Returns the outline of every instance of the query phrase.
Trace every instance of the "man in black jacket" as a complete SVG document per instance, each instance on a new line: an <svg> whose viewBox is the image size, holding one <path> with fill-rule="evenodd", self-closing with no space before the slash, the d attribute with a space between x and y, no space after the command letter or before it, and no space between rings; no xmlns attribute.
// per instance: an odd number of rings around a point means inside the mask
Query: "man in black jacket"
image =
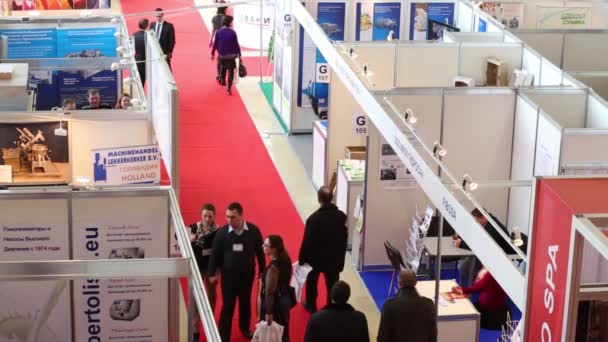
<svg viewBox="0 0 608 342"><path fill-rule="evenodd" d="M347 216L332 203L333 194L327 186L322 186L318 191L318 200L321 207L309 217L306 222L304 235L299 256L300 265L307 263L313 268L306 279L306 300L304 306L306 310L312 313L316 311L317 287L320 273L324 274L327 293L339 279L339 274L343 270L347 243L347 229L346 224ZM328 296L327 304L331 303Z"/></svg>
<svg viewBox="0 0 608 342"><path fill-rule="evenodd" d="M146 76L146 40L145 35L149 25L149 20L144 18L139 20L138 24L139 28L139 31L135 32L133 36L134 37L135 53L135 59L137 63L137 67L140 77L143 86L145 84Z"/></svg>
<svg viewBox="0 0 608 342"><path fill-rule="evenodd" d="M332 288L330 293L331 303L320 311L312 315L307 325L304 342L333 342L337 341L360 342L369 342L368 324L365 315L361 312L357 311L347 302L350 296L350 287L346 282L338 281Z"/></svg>
<svg viewBox="0 0 608 342"><path fill-rule="evenodd" d="M403 270L399 276L399 284L400 290L396 297L387 300L383 306L377 341L380 342L401 342L405 341L414 342L437 342L437 323L435 313L434 305L431 299L419 295L416 289L416 275L414 271L410 270Z"/></svg>
<svg viewBox="0 0 608 342"><path fill-rule="evenodd" d="M260 275L265 271L265 260L262 247L263 241L259 228L252 223L243 220L243 207L237 202L230 204L226 210L227 224L217 232L213 242L213 247L209 262L208 274L213 277L209 278L213 283L217 282L217 269L221 271L222 306L219 327L221 337L223 342L230 342L232 319L237 299L239 303L239 326L241 331L246 338L250 339L254 336L250 330L251 312L251 295L253 283L255 276L255 262L257 258Z"/></svg>
<svg viewBox="0 0 608 342"><path fill-rule="evenodd" d="M171 69L171 61L172 55L176 41L175 40L175 30L173 25L169 22L163 20L164 16L162 8L156 8L155 11L156 22L152 23L150 29L155 32L156 36L158 39L161 48L166 57L167 63Z"/></svg>

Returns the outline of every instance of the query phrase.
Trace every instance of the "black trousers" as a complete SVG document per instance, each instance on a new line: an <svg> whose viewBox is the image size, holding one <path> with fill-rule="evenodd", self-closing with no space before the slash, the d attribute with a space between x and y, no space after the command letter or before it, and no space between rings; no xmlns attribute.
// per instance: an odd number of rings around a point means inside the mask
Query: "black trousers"
<svg viewBox="0 0 608 342"><path fill-rule="evenodd" d="M306 303L308 307L315 309L317 308L316 301L318 294L318 281L320 273L323 273L325 278L325 283L327 291L327 305L331 302L329 294L332 287L339 279L339 272L323 272L313 269L309 273L306 280Z"/></svg>
<svg viewBox="0 0 608 342"><path fill-rule="evenodd" d="M230 90L233 84L235 75L236 63L236 58L220 58L220 80L223 84L227 84L227 88ZM228 77L227 83L226 82L226 73Z"/></svg>
<svg viewBox="0 0 608 342"><path fill-rule="evenodd" d="M143 85L145 85L146 77L146 62L144 61L139 61L139 63L137 63L137 67L142 84Z"/></svg>
<svg viewBox="0 0 608 342"><path fill-rule="evenodd" d="M230 281L223 277L222 278L222 309L221 309L219 329L220 335L223 342L230 342L232 320L237 300L238 298L239 306L239 327L241 331L249 331L251 319L251 295L253 283L253 277L246 280Z"/></svg>
<svg viewBox="0 0 608 342"><path fill-rule="evenodd" d="M272 310L273 314L273 320L284 327L282 342L290 342L289 330L290 312L290 300L287 294L282 296L277 296L275 303L275 308ZM262 300L260 310L260 320L265 321L266 304L264 298Z"/></svg>

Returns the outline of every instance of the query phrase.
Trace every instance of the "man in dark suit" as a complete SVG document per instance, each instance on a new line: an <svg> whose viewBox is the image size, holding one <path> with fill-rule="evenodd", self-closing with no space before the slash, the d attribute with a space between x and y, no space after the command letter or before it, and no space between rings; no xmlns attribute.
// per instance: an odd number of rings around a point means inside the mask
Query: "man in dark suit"
<svg viewBox="0 0 608 342"><path fill-rule="evenodd" d="M155 32L156 36L158 39L161 48L166 57L167 63L171 69L171 59L175 44L175 30L173 24L163 20L164 15L162 8L156 8L155 11L156 22L152 22L150 29Z"/></svg>
<svg viewBox="0 0 608 342"><path fill-rule="evenodd" d="M369 342L369 336L367 320L363 313L354 309L351 305L347 303L350 296L350 287L345 281L338 281L332 288L328 295L331 299L331 303L320 311L312 315L307 325L304 342L333 342L338 341L361 342Z"/></svg>
<svg viewBox="0 0 608 342"><path fill-rule="evenodd" d="M414 271L410 270L402 270L399 276L399 284L400 290L396 297L387 300L383 306L377 340L379 342L400 342L404 341L419 342L437 342L437 324L434 305L431 299L419 295L416 289L416 275Z"/></svg>
<svg viewBox="0 0 608 342"><path fill-rule="evenodd" d="M299 260L300 265L307 263L312 267L306 281L306 300L304 304L305 309L311 313L316 311L317 287L320 273L324 274L327 293L339 279L339 275L344 267L348 231L346 226L347 216L332 203L333 195L328 186L322 186L318 191L318 200L321 207L307 219L302 244L300 249ZM330 304L329 296L326 304Z"/></svg>
<svg viewBox="0 0 608 342"><path fill-rule="evenodd" d="M250 330L251 312L251 295L253 283L255 276L255 262L257 258L260 275L265 271L265 259L262 246L263 240L259 228L252 223L243 220L243 207L238 203L231 203L226 210L227 224L216 233L209 262L208 273L211 277L210 282L217 283L217 269L221 271L222 306L219 327L222 342L230 342L232 320L237 299L239 303L239 326L241 331L246 338L250 339L254 336Z"/></svg>
<svg viewBox="0 0 608 342"><path fill-rule="evenodd" d="M139 31L135 32L133 36L134 37L135 53L135 59L137 63L137 67L141 81L144 86L146 79L146 36L146 30L148 29L149 23L148 19L144 18L139 20L138 25L139 27Z"/></svg>

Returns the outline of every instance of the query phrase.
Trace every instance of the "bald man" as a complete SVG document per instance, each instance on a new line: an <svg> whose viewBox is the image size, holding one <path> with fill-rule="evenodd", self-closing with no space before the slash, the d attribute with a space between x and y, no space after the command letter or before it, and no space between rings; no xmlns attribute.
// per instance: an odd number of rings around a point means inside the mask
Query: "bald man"
<svg viewBox="0 0 608 342"><path fill-rule="evenodd" d="M332 203L333 194L329 187L323 185L318 191L318 201L321 207L306 220L304 235L299 256L299 265L307 263L312 266L312 270L308 275L306 282L306 299L303 307L312 314L317 311L317 288L319 276L323 272L327 293L339 279L339 274L343 269L347 243L347 216ZM327 306L331 303L328 295Z"/></svg>
<svg viewBox="0 0 608 342"><path fill-rule="evenodd" d="M415 272L411 270L402 270L399 275L399 284L400 290L397 296L386 301L382 310L377 342L399 342L403 341L414 342L437 342L437 324L435 314L434 304L430 299L420 296L415 287L417 282Z"/></svg>

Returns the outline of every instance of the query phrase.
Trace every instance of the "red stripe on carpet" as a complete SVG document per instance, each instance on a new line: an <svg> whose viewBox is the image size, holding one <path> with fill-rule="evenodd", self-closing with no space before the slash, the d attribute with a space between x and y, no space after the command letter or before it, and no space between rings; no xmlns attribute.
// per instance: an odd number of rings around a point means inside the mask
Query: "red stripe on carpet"
<svg viewBox="0 0 608 342"><path fill-rule="evenodd" d="M215 63L210 60L208 47L209 35L198 12L193 12L166 15L166 20L173 23L176 29L176 45L172 62L175 77L180 93L180 144L179 149L180 171L180 205L186 224L197 220L200 207L204 202L212 202L218 209L218 223L224 223L224 209L231 201L239 201L244 205L244 217L260 226L264 235L281 234L292 257L296 259L303 231L303 224L238 93L234 91L231 97L225 96L225 90L217 85L215 79ZM149 11L157 7L168 9L192 6L191 0L122 0L122 6L125 13L135 13ZM302 341L306 324L309 316L300 305L292 310L291 337L293 341ZM244 58L251 76L259 73L259 60L254 58ZM245 341L238 331L238 310L234 316L232 341ZM131 33L135 30L138 18L129 18L128 25ZM325 301L325 292L320 285L319 304ZM222 304L217 304L216 317ZM252 301L255 305L256 297L252 294Z"/></svg>

